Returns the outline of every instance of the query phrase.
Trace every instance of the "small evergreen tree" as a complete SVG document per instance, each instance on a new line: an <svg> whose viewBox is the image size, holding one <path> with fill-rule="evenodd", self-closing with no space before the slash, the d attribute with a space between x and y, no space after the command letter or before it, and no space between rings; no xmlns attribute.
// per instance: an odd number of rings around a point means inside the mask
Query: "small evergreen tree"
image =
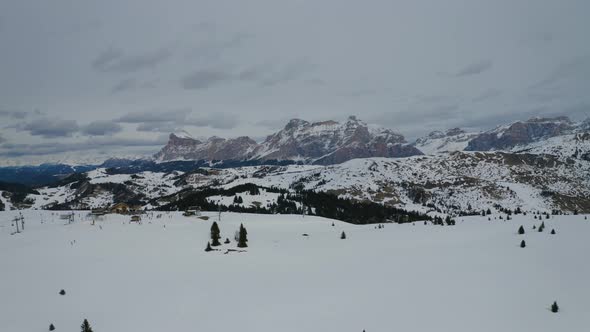
<svg viewBox="0 0 590 332"><path fill-rule="evenodd" d="M525 248L526 246L526 244L524 240L522 240L520 244L521 249L522 248Z"/></svg>
<svg viewBox="0 0 590 332"><path fill-rule="evenodd" d="M207 242L207 246L206 247L205 252L209 252L213 250L212 249L211 246L209 242Z"/></svg>
<svg viewBox="0 0 590 332"><path fill-rule="evenodd" d="M247 231L243 225L241 223L239 231L238 242L237 246L241 248L247 247Z"/></svg>
<svg viewBox="0 0 590 332"><path fill-rule="evenodd" d="M226 238L225 243L224 241L225 244L229 244L230 242L229 238Z"/></svg>
<svg viewBox="0 0 590 332"><path fill-rule="evenodd" d="M64 295L66 294L65 290L63 289L61 290L60 290L59 294L63 296Z"/></svg>
<svg viewBox="0 0 590 332"><path fill-rule="evenodd" d="M52 324L50 324L49 327L49 331L54 331L55 329L54 325Z"/></svg>
<svg viewBox="0 0 590 332"><path fill-rule="evenodd" d="M221 237L220 234L220 230L218 225L217 222L214 221L211 227L211 238L212 242L211 243L212 246L218 246L222 244L219 241Z"/></svg>
<svg viewBox="0 0 590 332"><path fill-rule="evenodd" d="M536 229L536 225L533 225L533 228L531 229L535 230Z"/></svg>
<svg viewBox="0 0 590 332"><path fill-rule="evenodd" d="M557 234L556 233L554 229L552 229L551 234L553 235Z"/></svg>
<svg viewBox="0 0 590 332"><path fill-rule="evenodd" d="M346 239L346 235L344 231L341 233L341 235L340 239Z"/></svg>
<svg viewBox="0 0 590 332"><path fill-rule="evenodd" d="M518 234L523 235L521 234L525 234L525 231L523 226L521 225L519 229L518 230Z"/></svg>
<svg viewBox="0 0 590 332"><path fill-rule="evenodd" d="M556 302L555 300L554 302L551 306L551 312L556 313L559 311L559 307Z"/></svg>
<svg viewBox="0 0 590 332"><path fill-rule="evenodd" d="M491 210L489 207L486 212L486 214L489 214L487 215L491 214Z"/></svg>
<svg viewBox="0 0 590 332"><path fill-rule="evenodd" d="M81 326L81 332L93 332L93 331L88 322L85 318Z"/></svg>

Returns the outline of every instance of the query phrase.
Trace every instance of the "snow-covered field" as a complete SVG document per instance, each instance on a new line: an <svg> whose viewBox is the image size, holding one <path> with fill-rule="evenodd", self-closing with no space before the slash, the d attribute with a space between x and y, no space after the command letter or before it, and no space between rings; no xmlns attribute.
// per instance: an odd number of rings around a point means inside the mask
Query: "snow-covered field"
<svg viewBox="0 0 590 332"><path fill-rule="evenodd" d="M204 251L212 221L217 219L217 213L204 213L210 220L184 217L176 213L152 219L145 217L141 225L128 223L129 217L110 215L92 225L83 212L77 212L73 224L68 224L50 211L24 211L25 232L14 235L11 220L19 211L0 212L0 331L46 331L52 322L58 331L77 331L86 317L96 332L160 331L339 331L479 331L590 331L590 266L588 262L590 221L581 216L560 216L545 220L546 230L541 234L531 228L541 223L532 216L516 216L510 221L489 221L482 217L459 218L455 227L426 225L422 223L401 225L387 224L384 229L352 225L326 219L306 216L222 214L220 224L223 239L228 236L233 242L223 248L236 248L232 236L242 222L247 227L249 240L247 252ZM561 309L556 315L548 310L553 301L557 301ZM525 226L526 235L517 235L520 224ZM518 247L522 239L526 240L527 248ZM347 239L340 240L341 231L346 231ZM65 296L57 294L63 287Z"/></svg>

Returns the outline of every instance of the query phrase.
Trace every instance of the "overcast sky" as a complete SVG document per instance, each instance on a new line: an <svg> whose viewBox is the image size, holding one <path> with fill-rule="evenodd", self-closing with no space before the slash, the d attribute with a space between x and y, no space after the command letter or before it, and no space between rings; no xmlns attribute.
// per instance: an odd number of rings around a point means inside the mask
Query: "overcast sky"
<svg viewBox="0 0 590 332"><path fill-rule="evenodd" d="M348 1L344 0L152 1L6 0L0 2L0 153L2 164L48 161L94 155L102 156L152 153L160 148L171 131L184 129L196 137L246 135L258 139L284 126L288 119L343 120L354 114L367 123L393 128L411 139L433 130L460 126L472 129L488 129L505 122L537 116L567 115L576 121L590 115L590 25L588 0L420 0Z"/></svg>

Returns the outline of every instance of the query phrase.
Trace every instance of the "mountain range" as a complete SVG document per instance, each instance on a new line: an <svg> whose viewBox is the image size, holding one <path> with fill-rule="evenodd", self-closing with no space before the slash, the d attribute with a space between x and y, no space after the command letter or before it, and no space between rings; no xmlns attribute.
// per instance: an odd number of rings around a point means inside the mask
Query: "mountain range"
<svg viewBox="0 0 590 332"><path fill-rule="evenodd" d="M338 164L356 158L382 157L395 158L455 151L513 151L517 149L526 149L528 145L549 140L556 137L562 137L567 141L575 142L575 137L590 132L590 119L580 123L574 123L566 117L544 118L532 118L528 120L515 122L482 132L467 132L459 127L444 131L435 131L409 144L403 135L389 129L372 127L352 115L346 122L325 121L312 123L298 119L293 119L281 130L267 137L263 142L259 143L248 137L240 137L232 139L213 137L205 141L196 140L186 135L171 134L169 141L153 158L158 162L181 160L231 161L252 161L285 160L322 165Z"/></svg>
<svg viewBox="0 0 590 332"><path fill-rule="evenodd" d="M312 123L296 119L292 120L282 129L259 143L247 137L228 139L215 137L205 140L196 140L186 133L171 134L169 142L154 157L136 160L110 159L100 165L73 168L59 165L8 169L16 182L4 179L7 169L0 169L0 181L34 184L34 190L8 184L0 186L0 208L81 209L106 206L118 202L126 202L140 205L147 209L185 206L191 194L204 190L228 191L245 196L245 202L256 202L257 206L277 204L278 195L264 198L234 189L246 185L295 193L303 189L335 195L343 199L374 202L424 212L473 213L486 209L523 209L531 211L548 211L557 210L590 212L590 120L576 123L564 117L531 119L503 125L484 132L470 132L459 128L433 132L410 143L400 134L387 129L371 127L353 116L344 123L329 121ZM205 198L224 201L223 196Z"/></svg>

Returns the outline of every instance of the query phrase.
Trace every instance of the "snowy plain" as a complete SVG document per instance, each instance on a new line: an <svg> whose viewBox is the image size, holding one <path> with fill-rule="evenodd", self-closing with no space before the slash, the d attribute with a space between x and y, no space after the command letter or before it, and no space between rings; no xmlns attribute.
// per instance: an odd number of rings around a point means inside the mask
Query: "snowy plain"
<svg viewBox="0 0 590 332"><path fill-rule="evenodd" d="M129 216L108 215L93 225L85 211L77 211L72 225L60 218L61 212L22 210L26 223L24 232L13 235L12 220L20 211L0 212L0 331L17 332L46 331L52 322L58 331L78 331L83 318L87 318L95 332L160 331L364 331L590 331L590 267L587 256L590 251L590 221L581 216L555 216L544 220L546 228L542 234L531 228L542 223L531 214L515 216L509 221L483 217L458 217L456 226L437 226L418 222L414 224L386 224L384 229L375 229L375 225L353 225L324 218L295 215L264 215L223 213L219 224L223 238L232 240L219 251L205 252L211 223L219 217L217 213L203 213L209 220L183 216L179 213L163 214L161 218L144 216L142 224L129 223ZM224 253L226 248L235 248L233 237L241 222L248 230L249 246L246 252ZM556 300L562 309L556 315L548 307ZM524 225L527 234L517 235L519 225ZM348 239L340 240L341 231L345 231ZM65 297L57 294L62 288L66 291ZM527 248L518 247L523 238Z"/></svg>

